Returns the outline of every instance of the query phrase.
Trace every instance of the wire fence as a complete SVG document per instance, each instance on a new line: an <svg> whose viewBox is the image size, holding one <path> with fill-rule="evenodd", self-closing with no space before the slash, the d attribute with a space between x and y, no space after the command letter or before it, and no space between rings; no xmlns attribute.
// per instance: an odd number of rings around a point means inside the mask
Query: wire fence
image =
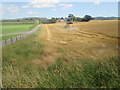
<svg viewBox="0 0 120 90"><path fill-rule="evenodd" d="M18 40L22 39L23 38L27 36L25 35L21 35L19 36L13 37L9 39L2 40L2 47L6 46L15 42Z"/></svg>
<svg viewBox="0 0 120 90"><path fill-rule="evenodd" d="M28 36L37 31L40 27L40 25L39 25L35 27L30 31L26 32L23 34L19 36L13 37L9 39L7 39L0 41L0 47L2 44L2 47L4 47L17 41Z"/></svg>

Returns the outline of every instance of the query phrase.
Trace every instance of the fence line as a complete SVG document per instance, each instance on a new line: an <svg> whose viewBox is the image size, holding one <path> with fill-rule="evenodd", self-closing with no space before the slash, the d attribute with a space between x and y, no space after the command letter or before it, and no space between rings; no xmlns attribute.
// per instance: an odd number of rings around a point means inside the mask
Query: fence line
<svg viewBox="0 0 120 90"><path fill-rule="evenodd" d="M13 37L9 39L2 40L2 47L6 46L15 42L25 37L25 35L21 35L19 36Z"/></svg>
<svg viewBox="0 0 120 90"><path fill-rule="evenodd" d="M10 38L11 39L6 39L1 41L0 44L1 45L2 43L2 47L4 47L17 41L30 35L34 32L35 32L39 29L40 25L37 26L30 31L26 32L22 35Z"/></svg>

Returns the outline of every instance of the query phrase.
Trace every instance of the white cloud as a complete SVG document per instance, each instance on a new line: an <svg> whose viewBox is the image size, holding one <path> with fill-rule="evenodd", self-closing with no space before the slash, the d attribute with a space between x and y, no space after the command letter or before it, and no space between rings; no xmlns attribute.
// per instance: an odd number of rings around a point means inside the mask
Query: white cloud
<svg viewBox="0 0 120 90"><path fill-rule="evenodd" d="M29 5L23 6L23 8L33 7L34 8L41 8L52 7L56 7L55 3L56 4L60 2L59 0L36 0L31 2L30 1Z"/></svg>
<svg viewBox="0 0 120 90"><path fill-rule="evenodd" d="M40 8L53 7L57 7L56 3L57 4L63 8L61 9L67 9L73 7L73 5L71 4L60 4L58 3L63 2L59 0L36 0L31 2L27 5L21 7L23 8L27 8L31 7L36 8ZM52 11L56 11L56 9L52 9Z"/></svg>
<svg viewBox="0 0 120 90"><path fill-rule="evenodd" d="M2 5L0 5L0 9L2 9Z"/></svg>
<svg viewBox="0 0 120 90"><path fill-rule="evenodd" d="M52 11L57 11L57 9L52 9Z"/></svg>
<svg viewBox="0 0 120 90"><path fill-rule="evenodd" d="M95 1L94 3L95 5L99 5L101 3L99 1Z"/></svg>
<svg viewBox="0 0 120 90"><path fill-rule="evenodd" d="M18 14L21 9L21 8L15 5L2 5L2 12L9 15L9 14L13 15Z"/></svg>
<svg viewBox="0 0 120 90"><path fill-rule="evenodd" d="M73 5L71 4L59 4L59 6L62 6L62 9L67 9L73 7Z"/></svg>
<svg viewBox="0 0 120 90"><path fill-rule="evenodd" d="M29 5L24 5L26 6L22 6L22 8L29 8L31 6Z"/></svg>
<svg viewBox="0 0 120 90"><path fill-rule="evenodd" d="M59 0L62 2L93 2L97 0L95 0ZM3 2L30 2L34 0L32 0L0 0ZM98 0L101 2L118 2L120 0ZM48 0L43 0L46 1ZM40 1L41 1L42 0L40 0Z"/></svg>
<svg viewBox="0 0 120 90"><path fill-rule="evenodd" d="M35 15L39 14L39 12L31 11L29 11L28 14L31 15Z"/></svg>

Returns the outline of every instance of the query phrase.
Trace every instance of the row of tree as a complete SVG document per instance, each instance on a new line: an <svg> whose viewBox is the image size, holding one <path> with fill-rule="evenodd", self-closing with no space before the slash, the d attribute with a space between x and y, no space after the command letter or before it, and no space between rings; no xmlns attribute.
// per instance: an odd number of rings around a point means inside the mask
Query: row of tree
<svg viewBox="0 0 120 90"><path fill-rule="evenodd" d="M120 17L94 17L94 20L120 20Z"/></svg>
<svg viewBox="0 0 120 90"><path fill-rule="evenodd" d="M80 17L76 17L72 14L68 14L70 15L66 18L67 17L63 18L64 17L58 18L51 18L51 19L36 17L31 17L16 19L5 19L1 21L4 22L29 22L38 20L43 22L41 23L47 24L52 23L56 23L57 20L62 20L66 21L69 20L70 17L72 21L76 21L81 22L86 21L86 22L93 19L92 18L90 15L85 15L85 17L81 18Z"/></svg>
<svg viewBox="0 0 120 90"><path fill-rule="evenodd" d="M69 18L74 21L83 22L87 22L93 19L90 15L86 15L82 18L78 17L75 17L73 14L69 14L68 18Z"/></svg>
<svg viewBox="0 0 120 90"><path fill-rule="evenodd" d="M46 24L50 23L54 23L58 20L62 20L67 21L70 16L72 20L72 21L81 22L87 22L91 20L118 20L119 19L120 21L120 16L119 18L117 17L92 17L89 15L85 15L83 18L74 16L73 14L69 14L69 16L64 18L64 17L59 18L55 17L57 18L46 19L48 18L35 17L31 17L16 19L6 19L0 20L0 21L5 22L32 22L38 20L41 22L42 20L42 23L48 23Z"/></svg>
<svg viewBox="0 0 120 90"><path fill-rule="evenodd" d="M13 19L4 19L0 20L0 21L5 22L32 22L37 20L41 21L42 20L46 20L47 18L34 17L28 17L26 18Z"/></svg>
<svg viewBox="0 0 120 90"><path fill-rule="evenodd" d="M57 20L55 18L51 18L51 19L42 20L42 23L45 24L56 23Z"/></svg>
<svg viewBox="0 0 120 90"><path fill-rule="evenodd" d="M43 24L56 23L57 20L60 20L69 21L70 24L70 20L72 23L73 21L80 22L87 22L93 19L90 15L86 15L82 18L78 17L76 17L72 14L70 14L69 13L68 18L62 18L64 17L58 18L54 18L43 20L42 21Z"/></svg>

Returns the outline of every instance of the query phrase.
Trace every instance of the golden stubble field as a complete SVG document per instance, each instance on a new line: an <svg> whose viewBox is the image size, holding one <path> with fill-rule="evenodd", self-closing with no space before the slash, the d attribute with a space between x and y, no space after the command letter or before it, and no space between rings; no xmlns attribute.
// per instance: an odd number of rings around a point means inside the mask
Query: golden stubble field
<svg viewBox="0 0 120 90"><path fill-rule="evenodd" d="M100 60L104 59L118 56L118 48L119 50L118 43L118 21L116 20L93 20L95 21L85 22L74 22L74 24L72 24L70 28L65 28L64 29L65 23L46 24L42 24L41 27L41 32L38 38L36 38L36 41L39 41L45 44L44 55L43 60L44 58L44 62L40 62L37 60L33 61L34 63L43 65L43 63L51 64L55 62L55 58L57 57L61 57L64 58L65 62L71 62L71 64L73 60L81 60L85 59L92 60ZM42 59L41 61L43 61Z"/></svg>

